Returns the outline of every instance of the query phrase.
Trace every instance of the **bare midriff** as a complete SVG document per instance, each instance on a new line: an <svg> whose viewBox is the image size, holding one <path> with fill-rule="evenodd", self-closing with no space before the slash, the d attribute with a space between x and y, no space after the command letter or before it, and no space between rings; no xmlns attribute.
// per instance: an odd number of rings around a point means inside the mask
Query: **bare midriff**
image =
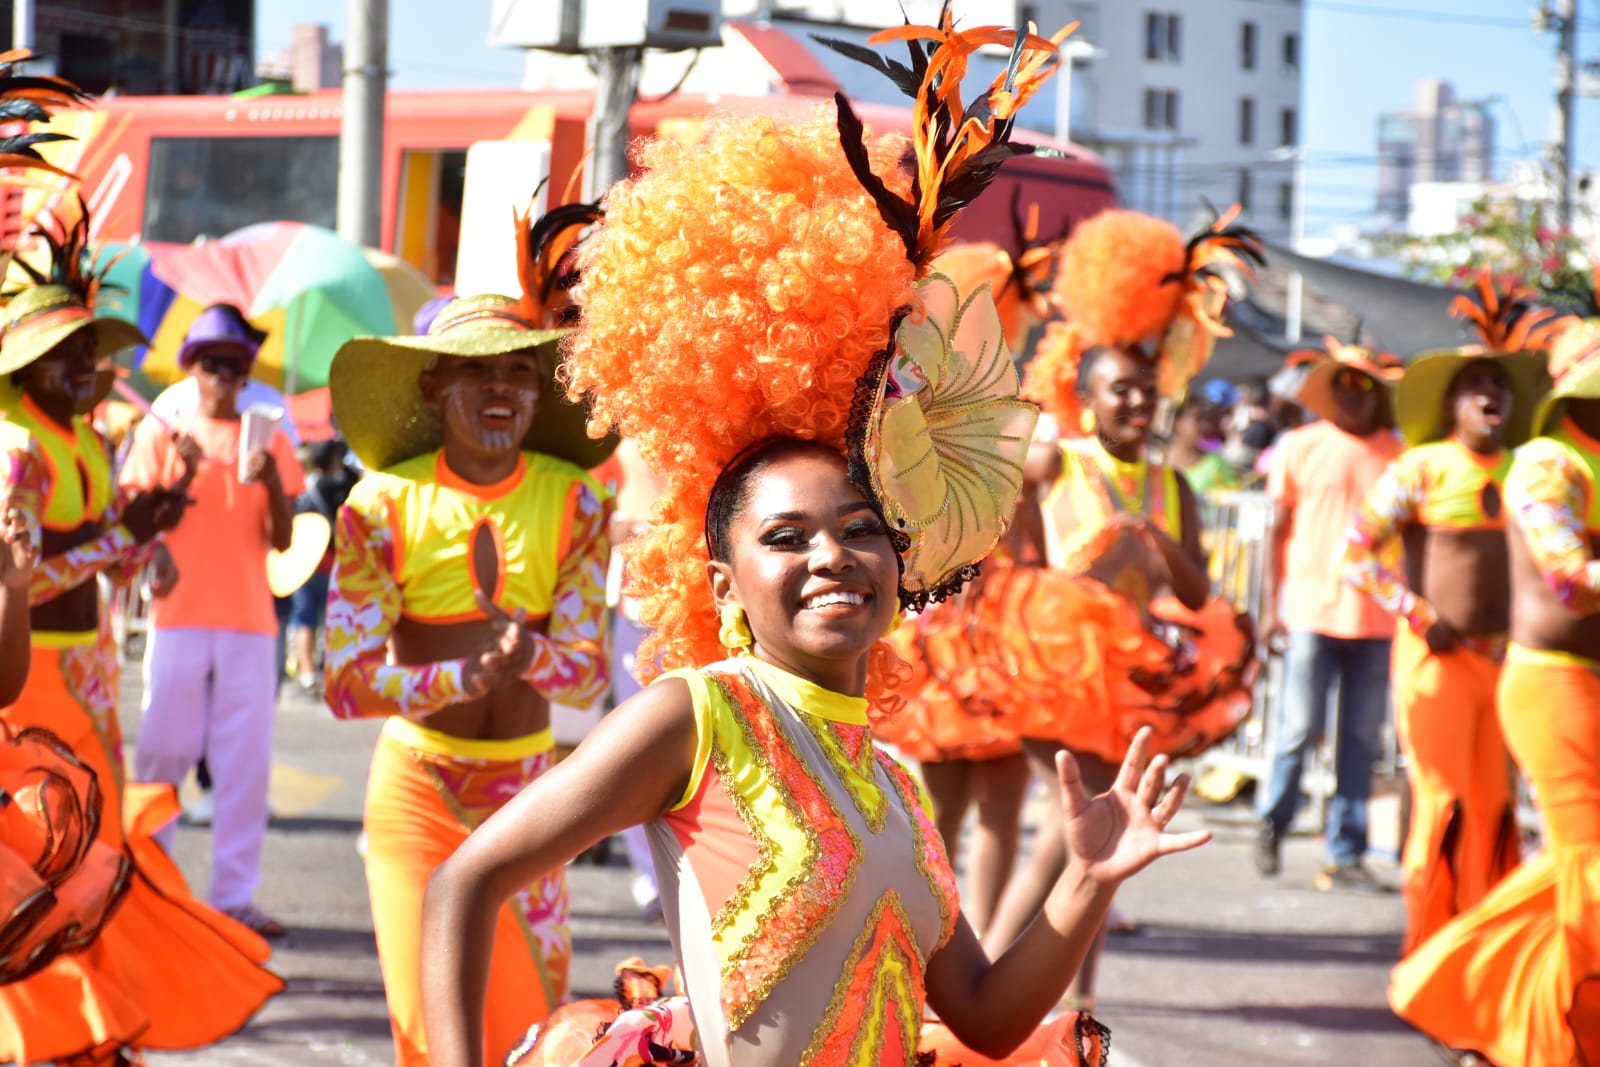
<svg viewBox="0 0 1600 1067"><path fill-rule="evenodd" d="M524 737L547 729L550 722L549 701L520 679L506 682L483 696L439 710L421 719L419 724L448 735L473 740L506 740ZM390 637L395 662L404 665L421 665L479 655L494 637L495 627L486 620L442 624L421 622L402 616ZM528 622L530 630L543 633L548 621Z"/></svg>
<svg viewBox="0 0 1600 1067"><path fill-rule="evenodd" d="M1455 529L1447 527L1414 525L1406 527L1403 534L1408 586L1434 607L1438 617L1462 636L1500 637L1510 629L1511 583L1508 562L1507 533L1502 529Z"/></svg>
<svg viewBox="0 0 1600 1067"><path fill-rule="evenodd" d="M32 606L30 613L31 628L36 633L79 633L96 630L98 625L99 593L97 581L90 579L46 602ZM104 531L98 522L86 522L72 531L43 529L41 540L41 556L46 559L62 554L100 537Z"/></svg>
<svg viewBox="0 0 1600 1067"><path fill-rule="evenodd" d="M1600 614L1578 615L1565 606L1550 588L1537 568L1521 531L1514 527L1509 532L1511 586L1514 599L1513 621L1511 633L1513 643L1528 648L1567 653L1600 663ZM1600 537L1589 534L1591 552L1600 553Z"/></svg>

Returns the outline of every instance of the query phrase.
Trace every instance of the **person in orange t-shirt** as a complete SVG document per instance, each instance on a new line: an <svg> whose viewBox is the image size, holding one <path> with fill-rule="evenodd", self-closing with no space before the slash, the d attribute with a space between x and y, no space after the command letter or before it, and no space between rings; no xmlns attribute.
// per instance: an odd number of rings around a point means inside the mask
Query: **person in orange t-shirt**
<svg viewBox="0 0 1600 1067"><path fill-rule="evenodd" d="M1402 373L1397 357L1329 340L1330 353L1313 366L1300 390L1300 401L1321 419L1284 435L1268 479L1276 513L1259 629L1268 642L1288 641L1280 727L1270 735L1270 778L1260 793L1256 864L1263 876L1278 874L1280 841L1288 831L1299 802L1305 748L1324 729L1329 693L1339 691L1335 736L1335 794L1329 807L1325 863L1315 882L1318 889L1383 890L1363 863L1368 846L1367 802L1382 723L1387 712L1391 639L1396 623L1385 610L1344 580L1340 564L1345 533L1369 491L1405 445L1394 429L1388 384Z"/></svg>
<svg viewBox="0 0 1600 1067"><path fill-rule="evenodd" d="M165 536L153 579L154 600L144 668L144 699L135 766L136 780L180 783L204 754L214 779L213 866L209 897L214 906L265 936L281 936L284 927L254 904L267 821L267 798L277 673L275 654L277 623L265 568L269 549L286 549L291 538L292 500L303 491L303 475L288 437L275 429L269 446L245 458L245 477L239 476L242 421L236 402L253 364L258 341L235 308L216 305L198 316L180 351L179 365L194 374L202 397L198 412L175 428L198 444L203 457L190 491L195 503L180 525ZM125 485L141 488L169 481L181 467L180 445L155 419L143 421L121 476Z"/></svg>

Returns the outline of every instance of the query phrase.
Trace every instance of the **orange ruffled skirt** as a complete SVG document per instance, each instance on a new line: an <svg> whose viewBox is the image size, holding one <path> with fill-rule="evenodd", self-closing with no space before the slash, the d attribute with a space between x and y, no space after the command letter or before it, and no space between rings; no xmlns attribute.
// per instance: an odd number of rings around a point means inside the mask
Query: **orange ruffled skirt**
<svg viewBox="0 0 1600 1067"><path fill-rule="evenodd" d="M126 892L95 940L80 952L58 956L29 977L0 987L0 1062L36 1063L81 1057L85 1063L109 1062L120 1047L177 1050L209 1046L240 1029L284 983L264 967L271 950L258 935L193 898L179 870L151 835L179 814L176 792L168 785L129 786L118 806L115 790L102 789L104 813L95 840L127 861L129 882ZM0 713L12 728L44 727L64 739L99 783L116 781L89 708L111 689L95 664L92 645L57 650L34 647L28 685L18 703Z"/></svg>
<svg viewBox="0 0 1600 1067"><path fill-rule="evenodd" d="M1247 715L1257 663L1251 623L1219 598L1193 613L1171 598L1159 598L1142 617L1128 600L1097 580L1049 568L987 564L983 576L956 599L932 607L889 636L893 651L911 666L910 679L898 689L907 707L873 728L876 735L918 760L989 759L1018 751L1022 737L1050 739L1113 762L1121 761L1134 734L1144 725L1153 728L1155 751L1175 757L1194 755L1230 734Z"/></svg>
<svg viewBox="0 0 1600 1067"><path fill-rule="evenodd" d="M1477 1051L1503 1067L1573 1067L1600 1063L1600 679L1592 665L1512 647L1501 676L1499 691L1500 723L1509 747L1532 784L1545 822L1546 850L1508 875L1473 908L1446 924L1394 969L1388 996L1394 1011L1424 1032L1449 1046Z"/></svg>

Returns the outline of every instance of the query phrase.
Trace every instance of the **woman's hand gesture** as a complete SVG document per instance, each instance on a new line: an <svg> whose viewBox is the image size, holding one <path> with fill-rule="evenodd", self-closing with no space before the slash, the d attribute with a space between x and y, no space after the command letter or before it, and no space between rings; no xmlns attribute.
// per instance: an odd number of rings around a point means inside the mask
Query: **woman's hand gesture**
<svg viewBox="0 0 1600 1067"><path fill-rule="evenodd" d="M1088 879L1107 887L1121 883L1159 857L1194 848L1210 840L1210 831L1170 834L1165 829L1180 808L1188 785L1188 775L1180 775L1170 786L1164 781L1169 764L1167 756L1148 757L1152 733L1147 726L1136 734L1111 790L1094 798L1087 795L1076 760L1066 750L1057 755L1057 770L1062 791L1063 835L1070 855Z"/></svg>

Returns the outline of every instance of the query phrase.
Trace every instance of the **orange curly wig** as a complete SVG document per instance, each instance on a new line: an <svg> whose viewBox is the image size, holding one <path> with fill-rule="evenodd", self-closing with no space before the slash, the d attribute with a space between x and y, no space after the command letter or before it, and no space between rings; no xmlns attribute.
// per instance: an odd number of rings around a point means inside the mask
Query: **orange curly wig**
<svg viewBox="0 0 1600 1067"><path fill-rule="evenodd" d="M1084 350L1099 345L1128 346L1160 337L1177 313L1188 290L1183 279L1186 257L1185 241L1176 227L1166 221L1132 211L1110 209L1082 223L1063 246L1052 299L1067 314L1067 320L1050 322L1027 369L1021 393L1055 418L1062 435L1081 434L1081 405L1076 389L1079 363Z"/></svg>
<svg viewBox="0 0 1600 1067"><path fill-rule="evenodd" d="M591 435L615 429L637 440L645 462L667 476L667 491L658 503L651 531L627 549L630 590L640 597L643 622L655 632L640 661L658 660L667 669L705 664L724 657L706 571L704 514L712 484L729 461L750 445L774 437L813 439L843 452L853 390L875 353L889 344L894 311L912 301L916 269L843 155L833 107L821 107L808 123L787 127L764 118L719 118L699 146L656 140L641 150L642 174L610 191L604 225L581 252L581 325L569 339L562 374L570 393L592 397ZM891 136L868 141L872 168L903 195L910 185L900 162L908 155L906 138ZM874 649L868 696L883 707L886 677L896 662L881 641Z"/></svg>
<svg viewBox="0 0 1600 1067"><path fill-rule="evenodd" d="M1067 320L1050 324L1027 371L1021 393L1055 417L1062 433L1081 433L1081 408L1076 388L1081 355L1092 347L1145 345L1156 352L1163 395L1180 396L1208 357L1215 337L1230 334L1219 319L1228 290L1217 268L1225 265L1250 272L1250 264L1264 261L1257 236L1236 222L1237 206L1214 219L1208 228L1187 242L1172 223L1134 211L1108 210L1081 224L1064 244L1052 299L1064 312Z"/></svg>

